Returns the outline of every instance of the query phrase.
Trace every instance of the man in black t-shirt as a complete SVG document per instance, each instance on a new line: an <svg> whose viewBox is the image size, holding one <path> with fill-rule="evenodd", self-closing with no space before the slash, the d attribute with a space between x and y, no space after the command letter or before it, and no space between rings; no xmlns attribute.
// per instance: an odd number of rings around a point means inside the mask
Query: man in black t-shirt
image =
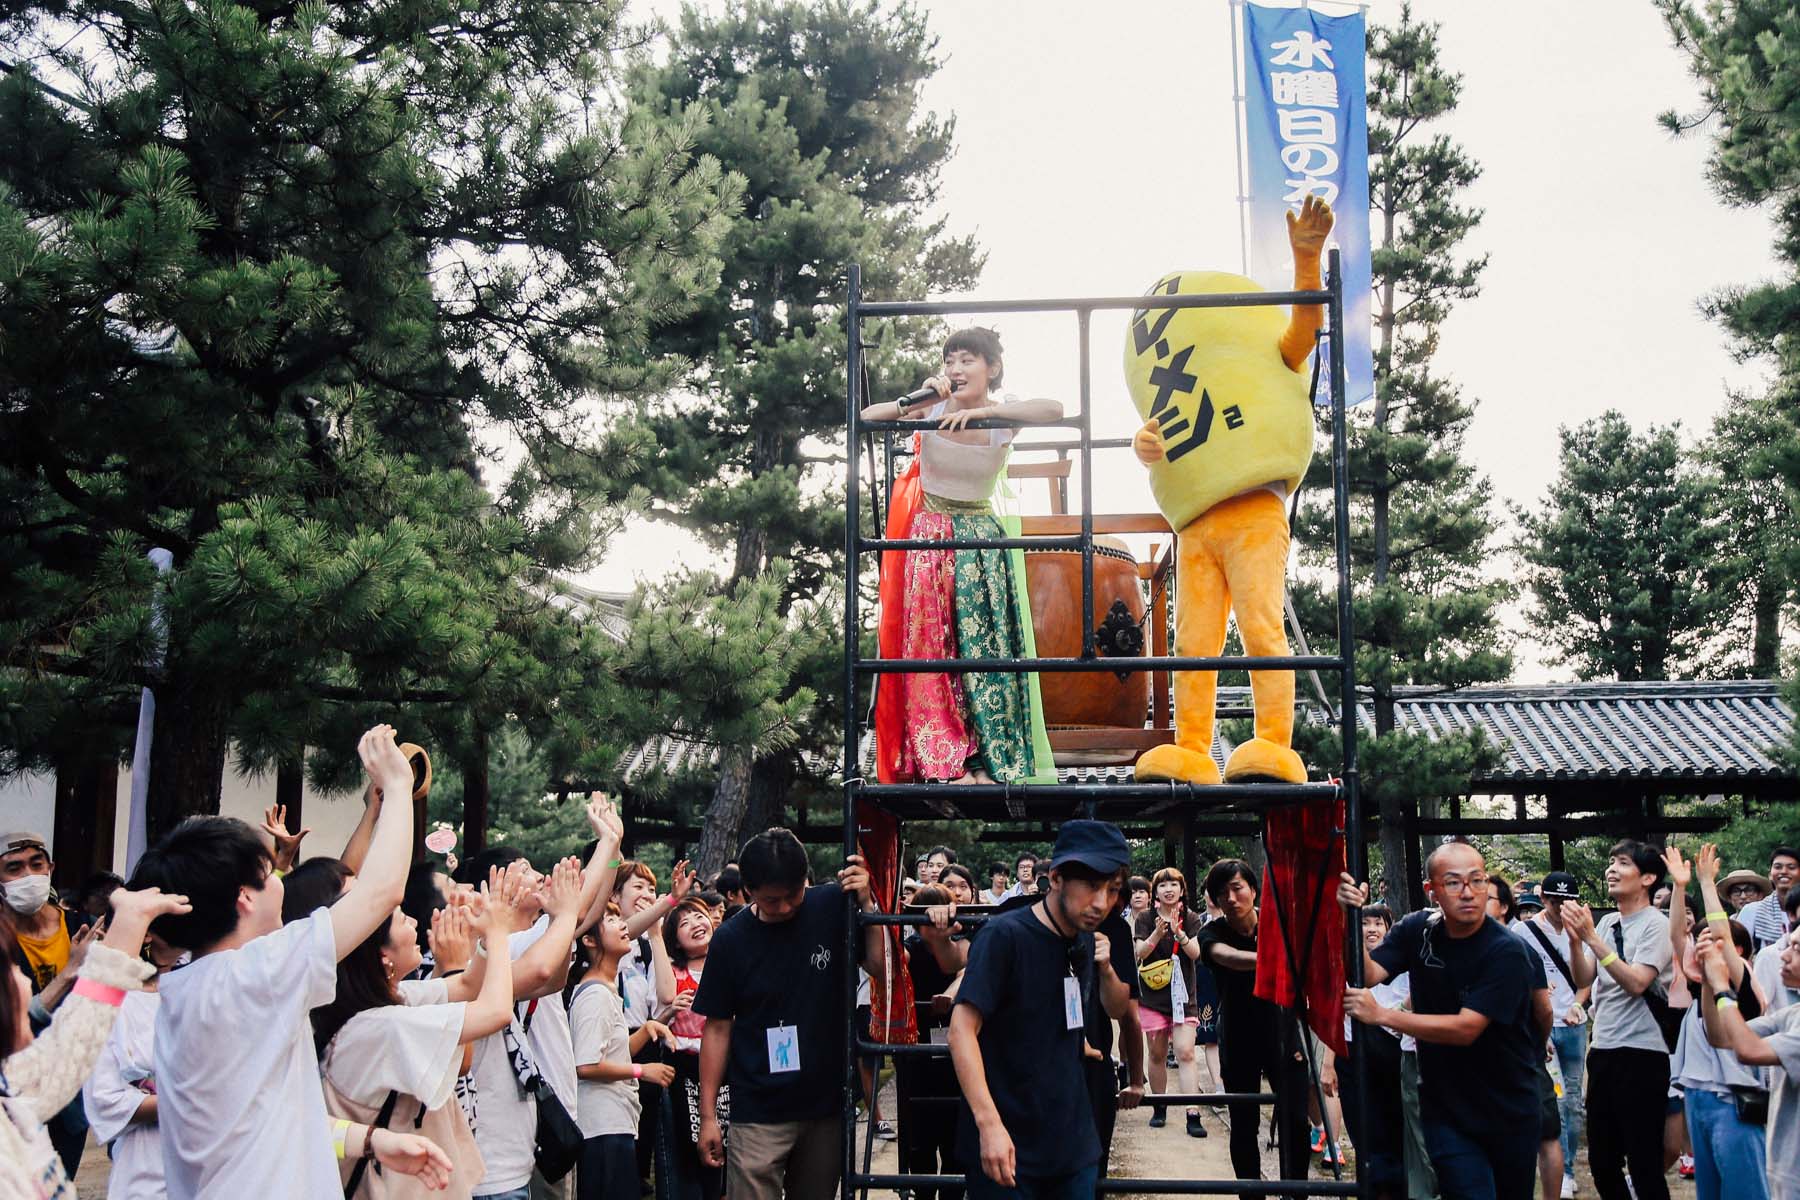
<svg viewBox="0 0 1800 1200"><path fill-rule="evenodd" d="M1129 867L1120 869L1120 892L1112 910L1096 930L1096 963L1102 967L1097 983L1112 993L1085 1007L1087 1044L1098 1057L1084 1053L1084 1065L1100 1148L1098 1176L1106 1177L1118 1111L1137 1107L1144 1095L1146 1068L1143 1031L1138 1016L1139 985L1132 932L1122 913L1126 898L1124 889ZM1112 1056L1115 1015L1119 1026L1120 1065L1124 1067L1128 1082L1122 1087Z"/></svg>
<svg viewBox="0 0 1800 1200"><path fill-rule="evenodd" d="M842 1165L842 1115L847 1011L841 960L850 930L846 892L868 912L875 908L863 859L853 855L835 883L809 888L806 851L791 831L775 827L749 840L737 860L749 907L715 933L692 1011L706 1018L700 1051L699 1152L709 1165L726 1167L727 1193L735 1200L776 1200L785 1194L811 1199L835 1193ZM879 926L868 927L861 953L872 971L882 971L887 945ZM731 1085L731 1139L728 1157L716 1115L720 1084Z"/></svg>
<svg viewBox="0 0 1800 1200"><path fill-rule="evenodd" d="M1467 1197L1530 1197L1534 1191L1540 1122L1537 1072L1550 1025L1549 998L1535 954L1484 912L1489 886L1482 855L1464 843L1440 845L1426 862L1427 886L1438 909L1412 914L1396 925L1380 945L1364 953L1365 983L1374 985L1405 972L1411 984L1411 1012L1383 1007L1365 987L1346 989L1346 1011L1354 1020L1414 1037L1418 1043L1423 1133L1445 1200ZM1367 903L1367 889L1346 873L1339 890L1339 901L1354 911Z"/></svg>
<svg viewBox="0 0 1800 1200"><path fill-rule="evenodd" d="M972 943L952 1018L949 1047L965 1101L959 1120L958 1152L965 1168L969 1200L1092 1200L1101 1153L1093 1114L1079 1099L1087 1095L1084 1058L1090 1010L1107 1006L1115 1016L1124 1011L1129 991L1112 969L1094 970L1095 933L1117 902L1130 850L1117 826L1090 820L1064 822L1048 866L1049 892L1034 904L990 920Z"/></svg>

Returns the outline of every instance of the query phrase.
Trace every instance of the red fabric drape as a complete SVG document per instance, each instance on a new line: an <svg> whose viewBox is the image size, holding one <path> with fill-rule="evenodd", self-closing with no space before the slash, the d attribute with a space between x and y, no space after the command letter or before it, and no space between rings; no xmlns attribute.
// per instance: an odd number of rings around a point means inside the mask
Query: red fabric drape
<svg viewBox="0 0 1800 1200"><path fill-rule="evenodd" d="M896 1044L917 1043L915 1000L910 975L905 966L901 927L889 927L883 931L888 942L887 971L871 971L871 1040ZM870 871L873 891L883 911L897 911L899 828L897 818L868 802L857 803L861 850Z"/></svg>
<svg viewBox="0 0 1800 1200"><path fill-rule="evenodd" d="M1344 1036L1345 920L1336 898L1337 877L1345 870L1345 845L1341 832L1344 808L1341 800L1329 803L1278 807L1268 812L1265 839L1268 860L1261 898L1255 995L1285 1008L1297 1005L1303 989L1295 971L1304 972L1304 998L1308 1022L1315 1034L1339 1056L1348 1052Z"/></svg>
<svg viewBox="0 0 1800 1200"><path fill-rule="evenodd" d="M911 782L910 772L903 777L898 765L905 730L902 694L898 676L877 676L875 719L876 775L880 783ZM905 551L883 551L879 571L879 657L886 659L902 657ZM889 501L886 538L907 538L923 497L915 438L915 454L905 471L896 479Z"/></svg>

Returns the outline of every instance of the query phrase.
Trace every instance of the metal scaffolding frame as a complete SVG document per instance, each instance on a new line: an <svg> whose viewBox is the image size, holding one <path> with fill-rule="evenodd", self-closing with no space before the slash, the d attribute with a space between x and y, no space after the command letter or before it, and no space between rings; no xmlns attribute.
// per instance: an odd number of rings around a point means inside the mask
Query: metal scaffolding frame
<svg viewBox="0 0 1800 1200"><path fill-rule="evenodd" d="M996 819L1036 816L1139 816L1178 808L1259 812L1281 805L1343 799L1346 863L1359 879L1368 873L1358 774L1349 527L1342 276L1338 251L1332 250L1323 290L995 301L864 301L860 264L849 267L843 706L845 736L843 834L845 856L858 852L857 801L869 800L902 818L952 796L971 814L986 802ZM1101 447L1091 433L1090 319L1094 311L1306 305L1326 305L1339 650L1336 655L1237 656L1098 656L1093 626L1094 556L1092 451ZM993 673L1116 671L1122 670L1313 669L1339 675L1342 763L1338 781L1300 784L1224 784L1207 787L1176 783L1064 784L881 784L864 781L859 753L858 677L910 672ZM1079 454L1082 532L1074 537L920 540L862 536L860 439L863 434L906 432L936 427L931 420L864 421L862 326L865 320L889 317L1074 312L1079 334L1079 412L1047 425L1077 430L1078 439L1065 445ZM1081 554L1083 641L1078 658L899 660L863 659L858 587L862 555L888 550L964 548L1078 549ZM859 1055L948 1055L948 1046L886 1044L860 1040L853 1022L847 1024L842 1196L847 1200L859 1189L956 1186L964 1177L861 1173L856 1157L855 1076ZM1370 1196L1359 1156L1356 1179L1247 1181L1102 1178L1099 1191L1194 1195ZM854 1011L861 934L868 925L923 925L922 914L865 914L849 899L850 921L844 982L847 1010ZM1275 1102L1273 1093L1232 1094L1167 1095L1166 1103ZM1361 929L1346 929L1346 965L1351 983L1362 983ZM1304 1033L1304 1005L1291 1011L1300 1027L1315 1090L1319 1074ZM1366 1077L1358 1071L1356 1102L1367 1112ZM1011 427L1010 421L970 420L968 429Z"/></svg>

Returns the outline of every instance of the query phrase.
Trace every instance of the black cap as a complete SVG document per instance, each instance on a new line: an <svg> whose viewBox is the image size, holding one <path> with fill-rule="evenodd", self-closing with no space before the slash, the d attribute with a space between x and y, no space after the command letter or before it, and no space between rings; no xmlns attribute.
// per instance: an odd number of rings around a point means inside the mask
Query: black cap
<svg viewBox="0 0 1800 1200"><path fill-rule="evenodd" d="M1576 880L1571 873L1560 871L1554 871L1545 875L1540 886L1540 894L1546 898L1569 899L1579 899L1580 895Z"/></svg>
<svg viewBox="0 0 1800 1200"><path fill-rule="evenodd" d="M1048 868L1053 870L1070 862L1076 862L1102 873L1116 872L1130 863L1130 849L1121 830L1115 824L1095 820L1079 819L1065 822L1059 830Z"/></svg>
<svg viewBox="0 0 1800 1200"><path fill-rule="evenodd" d="M1546 906L1543 899L1538 893L1531 891L1517 894L1515 901L1515 907L1521 910L1529 908L1536 909L1542 909Z"/></svg>

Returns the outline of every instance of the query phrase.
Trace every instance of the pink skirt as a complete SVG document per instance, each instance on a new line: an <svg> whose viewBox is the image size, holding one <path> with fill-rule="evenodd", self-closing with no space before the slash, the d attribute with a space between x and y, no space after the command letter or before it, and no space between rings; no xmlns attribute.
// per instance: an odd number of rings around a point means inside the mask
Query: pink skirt
<svg viewBox="0 0 1800 1200"><path fill-rule="evenodd" d="M1139 1015L1142 1031L1146 1034L1170 1032L1176 1024L1199 1026L1198 1016L1185 1017L1180 1022L1174 1022L1159 1011L1140 1004Z"/></svg>

